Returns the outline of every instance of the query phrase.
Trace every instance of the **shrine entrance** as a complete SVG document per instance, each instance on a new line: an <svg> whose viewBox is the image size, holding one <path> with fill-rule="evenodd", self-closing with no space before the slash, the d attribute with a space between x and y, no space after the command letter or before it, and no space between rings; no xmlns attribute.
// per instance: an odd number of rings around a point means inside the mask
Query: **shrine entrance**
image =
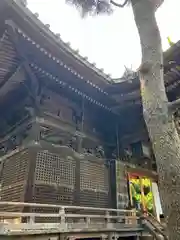
<svg viewBox="0 0 180 240"><path fill-rule="evenodd" d="M137 209L138 210L149 213L155 216L156 216L156 211L155 206L153 193L152 188L152 181L150 178L136 174L130 173L132 174L128 174L129 189L130 195L130 200L131 206Z"/></svg>

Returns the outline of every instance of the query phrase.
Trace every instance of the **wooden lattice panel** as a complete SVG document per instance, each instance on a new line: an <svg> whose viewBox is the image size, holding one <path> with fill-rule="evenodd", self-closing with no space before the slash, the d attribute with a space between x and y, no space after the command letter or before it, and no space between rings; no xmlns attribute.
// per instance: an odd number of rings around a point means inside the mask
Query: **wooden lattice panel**
<svg viewBox="0 0 180 240"><path fill-rule="evenodd" d="M82 160L80 164L80 189L83 190L90 190L103 192L108 193L109 189L109 175L107 167L102 163L96 162L86 161Z"/></svg>
<svg viewBox="0 0 180 240"><path fill-rule="evenodd" d="M24 196L25 186L26 182L18 182L20 183L12 184L11 187L6 187L2 189L1 194L1 201L7 201L12 202L10 201L17 202L23 202L24 200ZM3 205L5 206L0 206L1 211L5 210L6 211L22 211L23 207L21 206L11 206Z"/></svg>
<svg viewBox="0 0 180 240"><path fill-rule="evenodd" d="M67 187L72 189L74 188L75 180L75 161L72 159L68 159L64 158L61 156L45 151L40 151L42 152L38 152L37 156L36 165L35 177L36 181L41 182L47 184L54 184L58 186L60 186Z"/></svg>
<svg viewBox="0 0 180 240"><path fill-rule="evenodd" d="M2 188L6 186L10 186L9 187L13 184L23 181L27 180L28 176L29 164L29 158L28 151L23 151L25 152L20 152L13 155L7 159L5 161L2 173Z"/></svg>
<svg viewBox="0 0 180 240"><path fill-rule="evenodd" d="M2 170L2 180L1 197L1 201L12 201L21 202L25 201L24 196L25 198L26 187L28 180L28 175L30 163L28 150L27 150L20 152L13 155L6 159ZM1 210L4 209L10 211L20 211L24 208L21 206L22 207L9 206L5 206L2 208L1 206Z"/></svg>
<svg viewBox="0 0 180 240"><path fill-rule="evenodd" d="M2 187L1 194L1 201L16 201L18 202L23 201L23 195L26 183L27 182L21 182L13 184L11 186L7 186L3 188Z"/></svg>
<svg viewBox="0 0 180 240"><path fill-rule="evenodd" d="M87 190L81 190L80 193L80 201L79 205L82 206L96 207L103 208L109 207L109 198L108 193L99 192Z"/></svg>
<svg viewBox="0 0 180 240"><path fill-rule="evenodd" d="M63 204L72 205L74 198L74 194L73 196L75 185L75 169L76 163L74 159L63 156L65 154L57 154L46 151L41 151L37 153L35 176L33 199L36 202L42 203L57 204Z"/></svg>
<svg viewBox="0 0 180 240"><path fill-rule="evenodd" d="M65 187L55 186L57 185L40 184L36 184L34 190L34 198L33 196L34 202L52 204L57 204L72 205L73 203L73 190L69 188Z"/></svg>
<svg viewBox="0 0 180 240"><path fill-rule="evenodd" d="M109 173L108 169L104 164L103 162L87 161L83 160L80 164L80 205L84 206L103 207L108 207L109 201Z"/></svg>

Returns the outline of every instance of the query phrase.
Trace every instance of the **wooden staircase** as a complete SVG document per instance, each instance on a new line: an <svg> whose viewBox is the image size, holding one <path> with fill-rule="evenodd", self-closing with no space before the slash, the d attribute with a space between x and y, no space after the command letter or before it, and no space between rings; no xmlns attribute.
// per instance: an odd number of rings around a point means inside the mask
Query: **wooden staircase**
<svg viewBox="0 0 180 240"><path fill-rule="evenodd" d="M165 224L161 224L153 215L149 214L147 215L149 216L142 216L142 222L144 229L150 233L153 237L154 239L159 240L168 240L168 238L166 234L166 228Z"/></svg>

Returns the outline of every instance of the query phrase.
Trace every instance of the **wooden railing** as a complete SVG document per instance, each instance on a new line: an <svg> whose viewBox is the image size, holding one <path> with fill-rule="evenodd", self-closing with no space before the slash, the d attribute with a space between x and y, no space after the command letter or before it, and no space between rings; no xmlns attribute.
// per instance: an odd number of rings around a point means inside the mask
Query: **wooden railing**
<svg viewBox="0 0 180 240"><path fill-rule="evenodd" d="M139 222L140 218L136 214L136 210L125 210L115 209L97 208L89 207L69 206L56 205L42 204L32 203L12 202L0 202L0 209L4 211L0 211L0 235L5 235L34 234L70 232L89 232L126 231L138 231L142 230ZM27 211L18 212L16 211L10 211L11 207L20 207L20 206L24 209L30 209Z"/></svg>
<svg viewBox="0 0 180 240"><path fill-rule="evenodd" d="M152 222L157 226L155 227L157 227L163 230L165 230L166 227L165 224L163 224L159 221L157 219L153 214L149 213L148 212L147 219Z"/></svg>
<svg viewBox="0 0 180 240"><path fill-rule="evenodd" d="M148 213L148 215L147 216L143 216L141 217L142 219L142 223L147 231L156 239L158 240L165 239L163 240L168 240L168 238L166 234L165 227L165 226L160 223L152 214Z"/></svg>

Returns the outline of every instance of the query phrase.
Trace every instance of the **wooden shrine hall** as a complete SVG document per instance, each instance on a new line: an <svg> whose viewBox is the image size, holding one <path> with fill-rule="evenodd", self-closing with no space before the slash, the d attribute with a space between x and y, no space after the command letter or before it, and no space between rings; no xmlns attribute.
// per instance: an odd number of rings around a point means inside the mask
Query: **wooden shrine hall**
<svg viewBox="0 0 180 240"><path fill-rule="evenodd" d="M89 63L87 59L80 56L78 51L71 49L70 45L62 41L59 34L52 33L49 25L44 25L21 1L9 0L0 0L0 123L0 152L1 156L0 179L1 184L0 195L2 201L31 202L55 204L77 205L99 207L114 207L127 208L129 203L129 197L127 179L127 171L131 172L135 171L151 178L157 179L155 160L152 151L142 114L142 109L139 88L139 81L137 76L130 80L120 79L120 83L115 83L111 78L93 64ZM178 93L179 75L174 52L178 55L177 46L173 46L165 55L165 80L168 97L172 101ZM16 206L21 212L24 208ZM116 166L117 159L120 165ZM117 201L117 195L121 197Z"/></svg>

